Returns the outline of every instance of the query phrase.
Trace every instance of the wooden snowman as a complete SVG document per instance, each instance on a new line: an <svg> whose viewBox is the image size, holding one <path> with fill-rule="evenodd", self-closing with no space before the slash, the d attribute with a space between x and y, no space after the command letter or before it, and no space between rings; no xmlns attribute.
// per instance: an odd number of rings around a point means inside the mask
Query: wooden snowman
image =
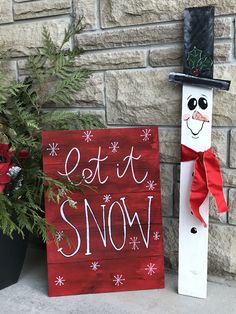
<svg viewBox="0 0 236 314"><path fill-rule="evenodd" d="M222 180L219 167L219 163L211 148L212 111L213 97L213 88L228 90L230 85L229 81L213 79L213 57L214 35L214 7L210 6L206 7L190 8L184 10L184 73L170 73L169 79L171 81L183 84L182 95L182 116L181 139L181 159L180 192L179 237L179 266L178 289L179 294L202 298L206 298L207 294L207 264L208 242L209 192L213 195L219 212L224 212L228 210L224 197L222 189Z"/></svg>

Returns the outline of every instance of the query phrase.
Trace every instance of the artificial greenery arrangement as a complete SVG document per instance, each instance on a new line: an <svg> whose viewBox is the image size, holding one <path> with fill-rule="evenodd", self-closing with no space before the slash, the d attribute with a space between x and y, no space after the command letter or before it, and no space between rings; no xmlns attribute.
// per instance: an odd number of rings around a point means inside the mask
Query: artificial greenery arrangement
<svg viewBox="0 0 236 314"><path fill-rule="evenodd" d="M78 48L68 49L68 45L73 35L81 31L83 27L81 19L77 24L71 24L65 31L61 46L54 43L47 29L43 29L43 47L33 55L29 57L26 66L28 74L23 83L16 82L10 83L5 79L4 73L0 71L0 230L4 235L13 236L15 231L23 236L25 231L33 232L41 236L46 241L48 226L44 218L43 197L46 190L50 201L59 201L61 197L66 195L70 201L70 193L76 189L72 184L63 182L46 177L42 170L41 130L54 129L69 129L73 128L84 129L98 128L103 126L97 118L91 115L81 115L77 113L57 111L44 111L48 105L71 104L75 99L75 95L81 89L82 85L89 76L90 72L74 67L75 57L83 52Z"/></svg>

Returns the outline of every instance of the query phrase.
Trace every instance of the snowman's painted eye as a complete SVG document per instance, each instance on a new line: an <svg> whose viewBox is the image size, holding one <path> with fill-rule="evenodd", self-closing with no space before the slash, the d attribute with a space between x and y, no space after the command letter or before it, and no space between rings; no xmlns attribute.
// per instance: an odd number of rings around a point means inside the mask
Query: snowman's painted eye
<svg viewBox="0 0 236 314"><path fill-rule="evenodd" d="M188 104L187 104L189 109L192 110L194 110L196 108L197 104L197 100L195 98L191 98L188 102Z"/></svg>
<svg viewBox="0 0 236 314"><path fill-rule="evenodd" d="M207 98L206 100L204 97L200 97L198 101L198 103L201 109L205 110L208 106Z"/></svg>

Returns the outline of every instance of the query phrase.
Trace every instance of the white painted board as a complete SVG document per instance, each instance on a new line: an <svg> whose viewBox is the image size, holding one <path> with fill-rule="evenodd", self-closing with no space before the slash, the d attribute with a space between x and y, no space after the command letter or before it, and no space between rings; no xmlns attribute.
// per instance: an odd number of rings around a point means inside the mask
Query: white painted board
<svg viewBox="0 0 236 314"><path fill-rule="evenodd" d="M179 226L179 263L178 290L179 294L187 295L192 297L207 298L207 270L208 248L208 228L204 227L198 219L191 214L190 203L190 195L194 166L194 160L187 162L181 162L180 187L180 203ZM205 151L211 147L212 113L212 103L213 91L212 89L183 84L182 105L181 143L182 144L196 151ZM208 226L209 208L209 200L208 196L200 208L201 213Z"/></svg>

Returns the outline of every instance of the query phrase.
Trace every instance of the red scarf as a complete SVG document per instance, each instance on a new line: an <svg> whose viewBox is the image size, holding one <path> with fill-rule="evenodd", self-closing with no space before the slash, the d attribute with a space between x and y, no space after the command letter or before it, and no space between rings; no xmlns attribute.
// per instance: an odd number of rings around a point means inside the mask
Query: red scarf
<svg viewBox="0 0 236 314"><path fill-rule="evenodd" d="M195 160L193 179L192 184L190 196L190 205L192 212L203 224L206 228L207 225L200 213L199 208L202 204L210 191L216 202L217 208L219 213L228 211L228 208L224 198L223 189L223 183L220 170L219 162L217 158L213 152L211 148L203 152L197 152L184 145L181 145L181 160L182 162Z"/></svg>

